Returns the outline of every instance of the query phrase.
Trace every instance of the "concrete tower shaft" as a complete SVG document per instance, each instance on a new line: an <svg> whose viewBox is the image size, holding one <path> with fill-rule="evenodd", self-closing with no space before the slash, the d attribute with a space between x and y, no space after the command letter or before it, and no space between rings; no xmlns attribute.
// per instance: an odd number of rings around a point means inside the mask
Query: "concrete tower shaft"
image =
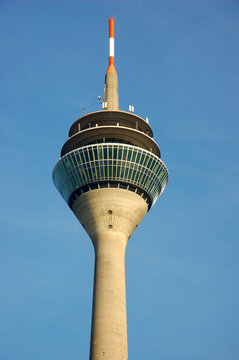
<svg viewBox="0 0 239 360"><path fill-rule="evenodd" d="M98 360L104 358L112 360L124 359L128 359L127 338L126 301L125 278L125 251L128 240L131 235L148 211L147 205L143 198L134 193L122 189L104 188L85 193L74 202L73 209L74 213L90 236L95 250L95 264L94 287L92 318L92 327L90 360Z"/></svg>
<svg viewBox="0 0 239 360"><path fill-rule="evenodd" d="M105 78L105 87L104 110L87 114L76 120L70 128L69 137L63 146L61 152L61 157L53 171L53 180L56 187L86 231L91 239L95 254L95 267L90 356L90 360L111 360L128 359L125 278L125 251L128 240L149 210L166 187L168 179L168 171L161 158L159 147L153 139L153 133L151 128L145 120L134 114L118 110L118 80L114 65L114 18L109 18L109 38L110 48L109 65Z"/></svg>

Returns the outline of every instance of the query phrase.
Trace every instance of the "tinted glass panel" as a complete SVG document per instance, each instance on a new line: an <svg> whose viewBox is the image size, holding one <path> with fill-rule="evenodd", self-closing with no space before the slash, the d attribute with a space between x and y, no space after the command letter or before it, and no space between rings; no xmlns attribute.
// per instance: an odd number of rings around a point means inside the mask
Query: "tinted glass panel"
<svg viewBox="0 0 239 360"><path fill-rule="evenodd" d="M56 186L66 201L74 190L79 187L89 184L92 182L112 180L130 183L134 184L145 191L151 197L151 201L154 202L166 186L168 179L167 169L161 160L155 156L141 149L119 144L107 144L91 145L83 147L65 155L56 165L53 172L53 179Z"/></svg>

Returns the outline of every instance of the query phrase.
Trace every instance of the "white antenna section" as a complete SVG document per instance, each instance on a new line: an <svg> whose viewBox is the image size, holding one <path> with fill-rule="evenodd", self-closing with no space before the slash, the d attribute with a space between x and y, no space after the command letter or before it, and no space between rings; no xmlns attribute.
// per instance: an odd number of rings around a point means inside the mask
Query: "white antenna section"
<svg viewBox="0 0 239 360"><path fill-rule="evenodd" d="M149 120L147 116L146 118L146 122L149 123Z"/></svg>
<svg viewBox="0 0 239 360"><path fill-rule="evenodd" d="M134 106L133 105L129 105L129 110L130 112L134 112Z"/></svg>

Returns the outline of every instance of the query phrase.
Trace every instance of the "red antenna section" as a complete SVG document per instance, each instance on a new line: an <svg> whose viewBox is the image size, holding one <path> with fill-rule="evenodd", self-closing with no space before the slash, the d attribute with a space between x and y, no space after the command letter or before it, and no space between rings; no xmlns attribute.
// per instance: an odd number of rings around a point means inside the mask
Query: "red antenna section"
<svg viewBox="0 0 239 360"><path fill-rule="evenodd" d="M109 23L109 66L107 71L107 75L108 73L112 73L116 74L116 71L114 65L114 26L115 16L112 15L108 17Z"/></svg>

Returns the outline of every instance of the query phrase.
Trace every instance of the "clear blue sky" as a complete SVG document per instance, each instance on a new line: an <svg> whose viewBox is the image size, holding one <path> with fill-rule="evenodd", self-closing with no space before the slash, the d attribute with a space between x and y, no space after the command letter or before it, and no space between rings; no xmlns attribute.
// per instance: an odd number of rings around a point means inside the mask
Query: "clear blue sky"
<svg viewBox="0 0 239 360"><path fill-rule="evenodd" d="M0 360L75 360L88 358L90 337L91 304L93 281L93 247L85 232L53 186L51 173L70 126L82 113L83 104L87 105L86 112L100 109L96 96L103 95L104 77L108 62L108 14L116 15L116 68L119 76L120 110L127 110L129 104L134 105L136 114L148 118L170 174L169 184L161 197L143 221L128 244L126 258L129 359L198 360L239 360L239 322L238 207L239 153L238 149L239 47L239 2L230 0L100 1L21 1L1 0L0 5L0 76L1 166L0 187L1 191L0 214L1 229L0 248Z"/></svg>

